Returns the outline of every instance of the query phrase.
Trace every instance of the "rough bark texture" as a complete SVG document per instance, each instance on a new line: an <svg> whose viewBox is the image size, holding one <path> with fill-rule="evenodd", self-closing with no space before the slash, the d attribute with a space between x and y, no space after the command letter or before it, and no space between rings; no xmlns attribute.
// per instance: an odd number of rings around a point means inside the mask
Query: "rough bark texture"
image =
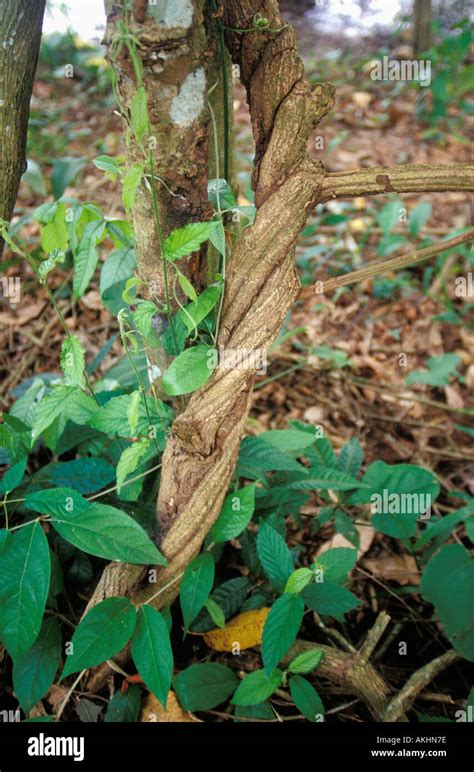
<svg viewBox="0 0 474 772"><path fill-rule="evenodd" d="M13 212L21 176L26 169L26 160L25 153L27 134L29 109L34 75L38 57L45 4L45 0L0 0L0 218L9 221ZM3 250L3 241L0 237L0 257Z"/></svg>
<svg viewBox="0 0 474 772"><path fill-rule="evenodd" d="M293 257L296 238L320 193L324 172L322 165L308 157L306 147L311 131L333 106L333 88L328 84L312 87L304 80L302 63L297 54L294 30L287 26L279 33L256 32L243 35L229 33L227 42L233 61L240 65L241 79L246 86L256 147L255 170L253 180L258 211L255 224L244 230L235 247L228 272L223 313L218 346L247 351L266 350L276 337L300 286ZM235 465L244 425L249 410L254 376L254 370L218 369L206 386L192 396L185 412L175 420L164 455L158 506L158 525L161 536L161 548L170 563L169 568L159 570L158 586L162 590L152 603L160 607L172 601L177 593L180 574L198 551L205 535L217 518ZM134 567L112 566L104 573L90 605L113 593L131 592L138 601L157 593L157 585L139 588L143 572ZM246 28L256 12L269 17L272 30L284 26L275 0L264 2L226 2L223 22L229 27Z"/></svg>
<svg viewBox="0 0 474 772"><path fill-rule="evenodd" d="M153 4L136 0L106 0L107 25L106 36L110 60L117 76L119 107L127 125L129 120L130 105L137 88L131 59L125 47L116 47L120 32L118 23L124 18L124 8L129 8L128 23L139 44L138 52L143 65L143 77L148 99L148 110L151 126L151 136L145 139L146 145L152 149L155 171L160 180L156 180L160 217L164 238L171 231L192 222L209 219L212 213L207 196L209 153L209 114L207 103L209 65L215 55L216 45L208 34L210 20L205 24L205 0L183 0L179 3L160 2ZM149 284L149 297L161 305L166 301L159 239L154 217L152 194L148 185L141 184L132 211L139 271ZM205 255L204 248L201 254L182 261L179 266L198 288ZM127 151L127 160L130 165L143 160L143 154L132 136Z"/></svg>

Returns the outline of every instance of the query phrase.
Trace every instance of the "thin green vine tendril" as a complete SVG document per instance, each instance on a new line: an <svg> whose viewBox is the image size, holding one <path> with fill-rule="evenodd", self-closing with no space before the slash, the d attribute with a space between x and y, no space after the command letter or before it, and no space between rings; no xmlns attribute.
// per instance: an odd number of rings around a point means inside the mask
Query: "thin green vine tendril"
<svg viewBox="0 0 474 772"><path fill-rule="evenodd" d="M218 9L216 0L211 0L212 9L215 15L218 45L222 74L223 104L223 130L224 136L223 140L224 154L224 175L226 180L229 181L230 169L229 136L230 129L229 112L229 96L226 61L226 50L224 36L224 28L220 16L217 15ZM216 177L219 178L219 174L216 171Z"/></svg>

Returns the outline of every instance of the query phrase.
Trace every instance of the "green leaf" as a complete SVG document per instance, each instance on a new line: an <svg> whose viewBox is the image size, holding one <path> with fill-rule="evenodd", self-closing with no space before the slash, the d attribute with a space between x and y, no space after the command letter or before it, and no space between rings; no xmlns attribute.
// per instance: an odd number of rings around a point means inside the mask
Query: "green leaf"
<svg viewBox="0 0 474 772"><path fill-rule="evenodd" d="M67 186L76 181L79 172L86 164L88 160L86 157L65 157L63 158L56 158L53 162L53 170L50 177L53 191L54 198L59 200Z"/></svg>
<svg viewBox="0 0 474 772"><path fill-rule="evenodd" d="M136 627L131 640L131 648L133 660L145 684L154 694L166 710L166 704L173 673L173 658L168 627L161 614L149 605L142 605L138 613Z"/></svg>
<svg viewBox="0 0 474 772"><path fill-rule="evenodd" d="M50 215L48 215L48 220L46 225L42 228L41 235L41 244L42 248L46 253L50 253L57 249L61 250L65 252L68 247L69 239L68 232L65 220L66 212L66 205L61 203L56 205L51 219L49 219Z"/></svg>
<svg viewBox="0 0 474 772"><path fill-rule="evenodd" d="M111 435L117 435L121 437L130 437L129 411L135 398L134 393L112 398L93 415L89 421L89 425L101 432ZM173 417L173 411L159 399L156 404L154 400L147 397L148 416L142 396L139 406L139 416L137 424L134 429L134 433L138 436L159 436L169 425ZM148 418L149 414L152 422L151 427Z"/></svg>
<svg viewBox="0 0 474 772"><path fill-rule="evenodd" d="M299 593L310 583L313 577L313 572L307 568L299 568L290 575L285 586L285 593Z"/></svg>
<svg viewBox="0 0 474 772"><path fill-rule="evenodd" d="M423 202L418 205L410 212L408 220L408 227L410 234L417 235L429 219L430 219L432 211L432 205L428 202Z"/></svg>
<svg viewBox="0 0 474 772"><path fill-rule="evenodd" d="M73 281L74 299L77 300L83 295L87 288L96 268L98 260L98 254L96 246L103 238L106 226L105 220L95 220L86 224L77 251L74 256L74 274Z"/></svg>
<svg viewBox="0 0 474 772"><path fill-rule="evenodd" d="M188 332L192 332L214 307L222 291L222 285L218 284L213 284L207 288L197 297L195 301L187 305L184 310L180 310L180 317L187 328Z"/></svg>
<svg viewBox="0 0 474 772"><path fill-rule="evenodd" d="M121 299L127 280L132 277L136 266L136 253L133 247L129 246L123 248L117 249L109 254L102 266L100 278L100 291L101 297L108 310L114 315L118 314L120 310L126 306L125 302Z"/></svg>
<svg viewBox="0 0 474 772"><path fill-rule="evenodd" d="M98 409L94 399L77 387L69 386L57 386L52 389L51 393L44 397L37 407L32 428L32 433L33 439L37 439L43 431L49 427L58 416L62 415L75 423L82 424L86 424Z"/></svg>
<svg viewBox="0 0 474 772"><path fill-rule="evenodd" d="M355 549L341 547L330 549L321 554L317 557L312 565L313 569L322 569L324 578L324 582L330 582L336 584L346 583L348 579L348 574L355 566L357 559L357 550Z"/></svg>
<svg viewBox="0 0 474 772"><path fill-rule="evenodd" d="M147 94L144 86L140 85L132 98L130 105L130 115L132 128L139 143L148 130L148 123Z"/></svg>
<svg viewBox="0 0 474 772"><path fill-rule="evenodd" d="M248 577L236 577L236 578L226 581L213 591L210 597L222 610L226 619L234 616L241 607L250 588L250 583ZM198 616L192 627L193 631L202 632L213 628L213 620L208 612L203 609Z"/></svg>
<svg viewBox="0 0 474 772"><path fill-rule="evenodd" d="M153 318L159 312L157 307L152 301L139 301L137 305L136 309L133 313L133 318L136 326L146 340L153 334L157 336L153 326Z"/></svg>
<svg viewBox="0 0 474 772"><path fill-rule="evenodd" d="M454 512L444 516L434 523L427 525L427 527L416 543L416 549L419 549L432 539L441 536L446 539L458 523L465 522L474 515L474 499L464 507Z"/></svg>
<svg viewBox="0 0 474 772"><path fill-rule="evenodd" d="M0 483L0 494L4 496L12 491L19 486L23 478L27 463L27 459L25 458L12 466L4 475Z"/></svg>
<svg viewBox="0 0 474 772"><path fill-rule="evenodd" d="M184 351L175 358L165 373L163 379L163 386L164 390L167 394L172 396L188 394L197 390L209 380L216 365L215 358L216 354L215 350L203 345L198 345Z"/></svg>
<svg viewBox="0 0 474 772"><path fill-rule="evenodd" d="M355 492L350 499L352 504L371 503L373 513L371 522L379 531L395 538L407 538L416 534L417 518L429 511L439 493L440 486L433 473L419 466L407 464L389 465L380 460L369 465L363 477L363 483L369 487Z"/></svg>
<svg viewBox="0 0 474 772"><path fill-rule="evenodd" d="M456 650L469 661L474 661L474 608L472 601L474 594L474 560L467 550L460 544L449 544L442 549L430 560L423 573L420 586L422 597L435 606L435 611L441 622L448 638Z"/></svg>
<svg viewBox="0 0 474 772"><path fill-rule="evenodd" d="M212 230L210 234L209 239L211 243L214 247L221 255L225 257L226 251L225 231L222 222L218 221L214 230Z"/></svg>
<svg viewBox="0 0 474 772"><path fill-rule="evenodd" d="M258 437L268 443L273 447L282 452L292 452L301 451L314 444L316 437L315 432L311 433L307 431L299 431L295 429L289 429L287 430L272 430L266 431L258 435Z"/></svg>
<svg viewBox="0 0 474 772"><path fill-rule="evenodd" d="M148 564L167 565L166 559L157 549L144 530L128 515L124 512L108 505L98 503L90 505L84 512L76 514L64 513L60 516L54 515L51 522L56 531L67 541L87 553L110 560L136 564Z"/></svg>
<svg viewBox="0 0 474 772"><path fill-rule="evenodd" d="M304 454L308 459L312 465L327 467L334 469L338 469L338 460L330 442L327 437L321 436L323 437L317 437L313 447L307 449Z"/></svg>
<svg viewBox="0 0 474 772"><path fill-rule="evenodd" d="M60 263L63 263L65 259L65 251L58 249L54 249L51 253L49 257L41 263L38 267L38 272L41 277L44 278Z"/></svg>
<svg viewBox="0 0 474 772"><path fill-rule="evenodd" d="M259 530L257 540L257 548L260 561L267 575L278 589L283 589L289 577L293 572L294 568L293 561L290 551L283 538L267 523L263 523Z"/></svg>
<svg viewBox="0 0 474 772"><path fill-rule="evenodd" d="M428 370L416 370L408 374L405 380L407 385L415 383L420 383L437 387L448 385L451 376L456 374L456 369L461 360L458 354L452 353L449 353L438 356L431 357L428 361Z"/></svg>
<svg viewBox="0 0 474 772"><path fill-rule="evenodd" d="M174 230L167 238L164 245L165 253L167 260L174 261L191 254L199 249L202 243L209 239L210 235L216 229L217 221L201 222L192 223L181 228Z"/></svg>
<svg viewBox="0 0 474 772"><path fill-rule="evenodd" d="M209 615L216 626L221 627L225 627L225 616L222 610L218 604L209 596L205 604L205 609L208 611Z"/></svg>
<svg viewBox="0 0 474 772"><path fill-rule="evenodd" d="M117 159L106 155L102 155L93 159L93 164L99 169L113 175L121 175L121 167Z"/></svg>
<svg viewBox="0 0 474 772"><path fill-rule="evenodd" d="M180 600L185 630L187 630L200 611L203 607L212 589L214 578L215 567L214 560L211 554L207 552L200 555L191 562L186 569L180 587Z"/></svg>
<svg viewBox="0 0 474 772"><path fill-rule="evenodd" d="M283 672L276 668L268 677L263 669L262 669L253 672L246 676L240 683L231 701L233 705L244 706L255 705L264 702L281 685L283 678Z"/></svg>
<svg viewBox="0 0 474 772"><path fill-rule="evenodd" d="M350 490L367 487L365 483L358 480L342 471L321 465L312 465L309 471L309 476L303 480L289 483L287 487L292 490Z"/></svg>
<svg viewBox="0 0 474 772"><path fill-rule="evenodd" d="M32 524L22 528L11 535L0 555L0 638L15 663L31 647L39 634L50 583L50 557L48 543L42 527L37 521Z"/></svg>
<svg viewBox="0 0 474 772"><path fill-rule="evenodd" d="M209 200L216 209L218 206L218 199L219 201L220 209L230 209L237 205L237 202L229 184L225 179L220 178L218 179L212 179L208 181L207 190L208 188L208 196Z"/></svg>
<svg viewBox="0 0 474 772"><path fill-rule="evenodd" d="M340 617L346 613L361 605L361 601L350 591L337 585L326 582L317 583L316 582L305 588L301 594L307 606L319 614L336 617Z"/></svg>
<svg viewBox="0 0 474 772"><path fill-rule="evenodd" d="M128 215L130 215L130 211L134 203L137 191L142 179L145 170L141 164L135 164L128 168L122 180L122 195L124 206Z"/></svg>
<svg viewBox="0 0 474 772"><path fill-rule="evenodd" d="M30 187L32 191L38 195L46 197L47 196L47 192L45 184L45 180L38 163L31 159L27 159L27 169L23 174L21 179Z"/></svg>
<svg viewBox="0 0 474 772"><path fill-rule="evenodd" d="M252 479L256 479L260 477L262 473L269 471L294 471L306 473L305 468L292 458L271 445L259 436L255 437L245 437L241 443L238 466L238 471L239 475Z"/></svg>
<svg viewBox="0 0 474 772"><path fill-rule="evenodd" d="M127 722L137 722L140 710L141 698L141 691L138 685L131 684L125 693L120 690L117 690L110 701L104 719L105 723L114 722L120 723Z"/></svg>
<svg viewBox="0 0 474 772"><path fill-rule="evenodd" d="M298 709L305 717L308 721L315 722L324 720L325 710L322 702L317 692L314 688L306 679L299 675L294 675L289 680L289 684L291 695L295 704Z"/></svg>
<svg viewBox="0 0 474 772"><path fill-rule="evenodd" d="M356 477L360 470L364 456L363 450L358 439L353 437L341 449L338 459L338 466L341 471L353 477Z"/></svg>
<svg viewBox="0 0 474 772"><path fill-rule="evenodd" d="M73 634L71 642L71 653L67 656L64 668L60 680L75 672L93 667L106 661L123 649L130 639L134 630L136 622L136 610L130 599L123 597L111 597L94 606L87 614L80 623Z"/></svg>
<svg viewBox="0 0 474 772"><path fill-rule="evenodd" d="M214 708L227 700L239 683L237 676L228 667L215 663L204 663L190 666L176 676L173 682L174 688L180 703L185 711L208 710Z"/></svg>
<svg viewBox="0 0 474 772"><path fill-rule="evenodd" d="M128 476L136 470L143 458L153 446L150 440L143 439L133 443L123 451L118 462L116 471L117 487L118 493L120 494L123 484Z"/></svg>
<svg viewBox="0 0 474 772"><path fill-rule="evenodd" d="M66 384L74 386L82 386L84 378L85 358L85 350L79 339L74 335L70 335L64 339L61 348L61 368L64 374Z"/></svg>
<svg viewBox="0 0 474 772"><path fill-rule="evenodd" d="M310 650L302 652L293 659L288 667L288 672L298 674L303 674L312 672L317 668L323 658L325 653L322 649L315 648Z"/></svg>
<svg viewBox="0 0 474 772"><path fill-rule="evenodd" d="M41 490L35 491L26 495L25 502L25 507L34 511L40 514L61 517L62 515L75 514L79 514L87 509L91 506L88 501L75 490L67 487L59 487L53 489Z"/></svg>
<svg viewBox="0 0 474 772"><path fill-rule="evenodd" d="M302 621L304 610L304 601L299 595L288 593L277 599L271 608L264 625L262 637L262 655L265 671L268 677L294 642Z"/></svg>
<svg viewBox="0 0 474 772"><path fill-rule="evenodd" d="M18 700L24 711L28 713L34 706L46 693L53 682L61 660L61 630L57 619L53 617L44 620L41 630L32 647L19 659L15 663L13 669L13 681L14 691Z"/></svg>
<svg viewBox="0 0 474 772"><path fill-rule="evenodd" d="M182 290L185 295L193 301L197 301L198 297L196 292L191 282L187 279L185 275L178 271L178 281Z"/></svg>
<svg viewBox="0 0 474 772"><path fill-rule="evenodd" d="M256 482L228 495L224 501L221 512L210 533L211 539L214 543L224 542L236 537L244 530L251 519L255 508L255 492Z"/></svg>
<svg viewBox="0 0 474 772"><path fill-rule="evenodd" d="M400 210L403 209L403 205L400 199L388 202L379 213L377 217L378 222L386 235L392 231L399 223Z"/></svg>

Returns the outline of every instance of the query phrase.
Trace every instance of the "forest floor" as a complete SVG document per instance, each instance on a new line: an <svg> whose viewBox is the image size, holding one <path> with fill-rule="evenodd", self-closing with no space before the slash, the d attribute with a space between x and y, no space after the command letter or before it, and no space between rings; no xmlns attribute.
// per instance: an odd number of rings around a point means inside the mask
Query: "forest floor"
<svg viewBox="0 0 474 772"><path fill-rule="evenodd" d="M465 247L408 270L348 287L332 296L296 303L280 337L269 353L268 373L258 377L247 432L252 435L269 428L286 428L291 418L322 426L337 451L351 437L359 438L367 460L418 464L434 471L444 487L437 506L444 514L454 508L451 493L474 495L474 331L468 320L473 298L456 296L455 278L466 273L469 249ZM327 46L317 61L314 44L303 37L301 47L311 81L330 80L337 85L336 108L318 129L310 152L332 171L364 166L409 163L472 163L468 140L474 128L473 119L449 104L446 117L434 124L420 120L418 90L409 85L371 82L366 58L379 41L369 40L362 63L359 53ZM310 219L298 242L297 259L303 285L438 241L472 223L472 198L463 192L366 199L320 206ZM102 92L79 80L56 79L40 68L34 88L32 113L38 124L30 129L28 156L40 165L48 186L54 157L75 157L87 160L63 194L99 204L107 216L123 215L120 184L109 179L90 162L98 155L122 153L121 122L106 84ZM416 613L416 594L407 596L405 590L416 588L420 578L415 560L394 541L366 526L361 527L360 559L353 575L354 592L367 598L371 617L363 620L364 610L350 635L359 637L382 606L405 626L418 654L394 675L402 684L416 662L427 661L446 649L425 607ZM40 373L59 373L59 351L63 336L57 318L28 266L12 260L9 251L5 253L6 274L21 275L22 302L15 308L4 302L0 310L0 330L3 409L7 409L22 383ZM101 303L97 279L78 303L62 300L68 327L80 337L91 361L117 330L117 323ZM244 90L236 83L235 96L236 140L241 203L250 199L249 180L253 148ZM456 365L433 386L419 381L406 385L406 375L428 367L428 359L450 353L457 355ZM447 681L440 677L430 699L448 703L467 690L467 671L459 671ZM294 525L293 543L304 541L314 555L325 542L337 547L348 543L329 526L314 540ZM25 216L46 199L22 181L16 216ZM100 364L97 374L104 375L122 353L118 339ZM38 223L25 219L23 234L29 244L38 244ZM54 290L71 279L59 270L49 275ZM410 52L402 41L397 53L401 57ZM316 499L302 513L316 512ZM102 258L112 244L106 240Z"/></svg>

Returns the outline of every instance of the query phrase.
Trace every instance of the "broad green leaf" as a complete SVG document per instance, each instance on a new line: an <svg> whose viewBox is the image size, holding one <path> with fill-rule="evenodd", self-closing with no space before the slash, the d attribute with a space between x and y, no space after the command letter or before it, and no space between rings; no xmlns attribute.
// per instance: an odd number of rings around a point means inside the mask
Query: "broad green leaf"
<svg viewBox="0 0 474 772"><path fill-rule="evenodd" d="M210 235L216 229L217 221L209 222L195 222L175 230L167 237L164 246L166 258L170 261L174 261L191 254L199 249L202 243L209 239Z"/></svg>
<svg viewBox="0 0 474 772"><path fill-rule="evenodd" d="M288 667L288 672L296 674L306 674L311 672L317 668L324 656L324 651L321 649L315 648L302 652L293 659Z"/></svg>
<svg viewBox="0 0 474 772"><path fill-rule="evenodd" d="M54 249L51 253L49 257L41 263L38 267L38 272L41 277L44 278L60 263L63 263L65 259L65 251L58 249Z"/></svg>
<svg viewBox="0 0 474 772"><path fill-rule="evenodd" d="M239 680L230 668L217 663L204 663L190 666L176 676L173 682L174 689L181 705L185 711L208 710L214 708L227 700L237 687Z"/></svg>
<svg viewBox="0 0 474 772"><path fill-rule="evenodd" d="M209 614L209 615L216 626L221 627L225 627L225 616L222 610L218 604L209 596L205 604L205 608Z"/></svg>
<svg viewBox="0 0 474 772"><path fill-rule="evenodd" d="M94 503L81 513L77 514L64 513L60 516L54 515L51 522L56 531L67 541L87 553L110 560L136 564L148 564L167 565L165 558L157 549L144 530L126 513L111 506L98 503Z"/></svg>
<svg viewBox="0 0 474 772"><path fill-rule="evenodd" d="M229 184L225 179L220 178L218 179L213 179L209 180L207 185L209 202L210 201L216 209L217 208L219 199L219 206L221 210L230 209L237 205L237 201Z"/></svg>
<svg viewBox="0 0 474 772"><path fill-rule="evenodd" d="M281 452L291 452L302 451L313 444L316 438L315 433L312 434L306 431L299 431L295 429L290 429L286 430L272 430L266 431L258 435L258 437L268 443Z"/></svg>
<svg viewBox="0 0 474 772"><path fill-rule="evenodd" d="M61 630L57 619L53 617L44 620L41 630L32 647L21 657L15 663L13 669L13 683L15 694L24 711L28 713L34 706L46 693L53 682L61 660Z"/></svg>
<svg viewBox="0 0 474 772"><path fill-rule="evenodd" d="M214 247L221 255L225 257L226 251L225 231L222 222L218 221L214 230L212 230L209 236L209 240Z"/></svg>
<svg viewBox="0 0 474 772"><path fill-rule="evenodd" d="M95 493L114 481L116 474L114 466L101 457L87 457L79 458L64 462L52 462L41 468L34 476L34 481L61 487L70 487L84 495Z"/></svg>
<svg viewBox="0 0 474 772"><path fill-rule="evenodd" d="M184 310L180 310L180 316L183 322L190 333L209 313L216 304L222 291L222 286L218 284L213 284L207 288L197 297L195 301L187 305Z"/></svg>
<svg viewBox="0 0 474 772"><path fill-rule="evenodd" d="M362 481L367 487L352 494L350 500L352 504L370 503L373 513L371 522L379 531L395 538L408 538L416 533L417 519L427 513L437 497L440 489L439 483L433 473L419 466L407 464L389 465L382 461L376 461L367 468Z"/></svg>
<svg viewBox="0 0 474 772"><path fill-rule="evenodd" d="M166 704L173 673L173 658L168 627L161 614L150 606L145 604L141 606L138 613L136 627L131 640L131 648L133 660L145 684L154 694L166 710Z"/></svg>
<svg viewBox="0 0 474 772"><path fill-rule="evenodd" d="M241 443L238 465L238 471L240 475L252 479L256 479L260 477L262 473L270 471L294 471L306 473L305 468L292 458L271 445L259 436L254 437L245 437Z"/></svg>
<svg viewBox="0 0 474 772"><path fill-rule="evenodd" d="M137 722L140 710L141 696L141 691L138 685L131 684L125 693L120 690L117 690L110 701L104 719L105 723L114 722L120 723L127 722Z"/></svg>
<svg viewBox="0 0 474 772"><path fill-rule="evenodd" d="M66 487L55 488L35 491L26 495L25 502L26 508L43 515L57 516L79 514L85 511L91 506L87 500L74 489Z"/></svg>
<svg viewBox="0 0 474 772"><path fill-rule="evenodd" d="M135 471L144 457L153 446L150 440L143 439L133 443L123 451L118 462L116 472L117 488L119 494L127 477Z"/></svg>
<svg viewBox="0 0 474 772"><path fill-rule="evenodd" d="M256 484L251 484L233 493L228 495L224 501L221 512L216 522L211 530L211 540L215 543L224 542L236 537L244 530L250 521L254 511L255 505L255 488Z"/></svg>
<svg viewBox="0 0 474 772"><path fill-rule="evenodd" d="M341 449L338 459L338 466L341 471L353 477L356 477L360 470L364 456L363 450L358 439L353 437Z"/></svg>
<svg viewBox="0 0 474 772"><path fill-rule="evenodd" d="M91 417L89 425L101 432L111 435L117 435L121 437L130 437L129 410L135 398L134 393L112 398ZM173 416L173 411L160 400L156 402L147 396L147 402L148 414L145 408L144 397L140 400L138 421L134 431L135 436L158 437L168 428ZM148 418L149 414L152 422L151 427Z"/></svg>
<svg viewBox="0 0 474 772"><path fill-rule="evenodd" d="M134 606L128 598L122 597L111 597L94 606L81 621L74 633L70 644L71 652L67 657L60 680L75 672L93 667L106 661L123 649L132 636L136 622L136 611Z"/></svg>
<svg viewBox="0 0 474 772"><path fill-rule="evenodd" d="M70 335L64 339L61 348L61 368L65 377L65 384L75 386L82 386L84 378L85 358L85 350L79 339L74 335Z"/></svg>
<svg viewBox="0 0 474 772"><path fill-rule="evenodd" d="M169 395L173 396L187 394L195 391L205 384L210 378L215 367L215 350L203 345L198 345L184 351L175 358L165 373L163 379L163 387L165 392Z"/></svg>
<svg viewBox="0 0 474 772"><path fill-rule="evenodd" d="M315 722L324 721L325 710L322 702L316 690L306 679L299 675L293 675L289 680L289 684L291 695L295 704L298 709L305 717L308 721Z"/></svg>
<svg viewBox="0 0 474 772"><path fill-rule="evenodd" d="M367 487L364 483L351 476L342 471L321 465L312 465L309 471L308 477L303 480L290 483L287 487L292 490L350 490Z"/></svg>
<svg viewBox="0 0 474 772"><path fill-rule="evenodd" d="M442 517L436 522L432 524L428 523L426 528L421 536L416 543L416 549L419 549L432 539L440 536L447 537L459 523L469 521L474 515L474 501L472 501L464 507L456 511Z"/></svg>
<svg viewBox="0 0 474 772"><path fill-rule="evenodd" d="M105 220L95 220L86 224L77 250L74 256L74 268L73 287L75 301L83 295L87 288L96 268L98 260L98 254L96 246L102 239L104 235L106 224Z"/></svg>
<svg viewBox="0 0 474 772"><path fill-rule="evenodd" d="M269 524L263 523L260 527L257 539L257 546L259 559L266 573L272 582L278 589L283 590L289 577L293 572L294 568L293 561L290 551L284 540Z"/></svg>
<svg viewBox="0 0 474 772"><path fill-rule="evenodd" d="M44 611L50 583L50 557L47 539L39 521L20 529L11 535L0 555L0 638L15 663L34 643L40 631Z"/></svg>
<svg viewBox="0 0 474 772"><path fill-rule="evenodd" d="M322 581L321 583L314 583L305 588L301 594L307 606L319 614L338 618L357 607L361 605L361 601L350 591L337 585Z"/></svg>
<svg viewBox="0 0 474 772"><path fill-rule="evenodd" d="M426 384L432 386L447 386L451 376L456 374L456 369L461 360L458 354L452 353L447 353L442 355L431 357L428 361L428 370L416 370L408 374L405 380L407 385L418 383Z"/></svg>
<svg viewBox="0 0 474 772"><path fill-rule="evenodd" d="M434 605L436 615L440 620L448 638L456 650L469 661L474 661L474 607L472 601L474 594L474 560L467 550L460 544L449 544L439 551L430 561L423 572L420 587L423 598Z"/></svg>
<svg viewBox="0 0 474 772"><path fill-rule="evenodd" d="M146 340L154 333L154 335L157 341L157 336L153 326L153 319L158 312L157 306L152 301L138 301L136 309L133 313L133 318L136 326Z"/></svg>
<svg viewBox="0 0 474 772"><path fill-rule="evenodd" d="M48 196L45 184L45 180L38 163L31 159L27 159L27 169L23 174L21 179L30 187L33 192L44 197Z"/></svg>
<svg viewBox="0 0 474 772"><path fill-rule="evenodd" d="M117 175L121 175L121 167L117 159L106 155L102 155L93 159L93 163L97 168L110 174Z"/></svg>
<svg viewBox="0 0 474 772"><path fill-rule="evenodd" d="M249 721L255 721L255 719L264 720L275 720L275 714L268 703L260 703L260 704L248 706L236 706L234 712L236 717L239 717L238 724L242 723L242 717L245 717Z"/></svg>
<svg viewBox="0 0 474 772"><path fill-rule="evenodd" d="M310 569L303 567L305 568L300 568L293 572L288 579L285 586L285 593L299 593L310 583L313 577L313 573Z"/></svg>
<svg viewBox="0 0 474 772"><path fill-rule="evenodd" d="M147 99L147 93L144 86L140 85L132 98L130 105L130 113L132 128L139 143L147 132L149 122L148 118Z"/></svg>
<svg viewBox="0 0 474 772"><path fill-rule="evenodd" d="M234 616L241 607L251 586L248 577L236 577L225 582L213 591L210 597L222 610L226 619ZM192 626L192 630L198 632L209 630L213 627L213 620L208 612L203 609L198 616Z"/></svg>
<svg viewBox="0 0 474 772"><path fill-rule="evenodd" d="M23 478L27 463L27 459L25 458L12 466L4 475L0 483L0 494L4 496L14 490L21 482Z"/></svg>
<svg viewBox="0 0 474 772"><path fill-rule="evenodd" d="M262 655L265 671L268 677L294 642L302 621L304 610L304 601L299 595L288 593L277 599L271 608L264 626L262 638Z"/></svg>
<svg viewBox="0 0 474 772"><path fill-rule="evenodd" d="M348 574L355 566L357 559L357 549L338 547L326 551L318 556L312 565L313 569L322 569L323 572L324 582L330 582L336 584L345 584L348 580Z"/></svg>
<svg viewBox="0 0 474 772"><path fill-rule="evenodd" d="M410 211L408 221L408 228L411 234L417 235L429 219L430 219L432 211L432 205L428 202L422 202Z"/></svg>
<svg viewBox="0 0 474 772"><path fill-rule="evenodd" d="M180 587L180 602L183 615L184 627L186 631L203 607L212 589L214 578L215 566L213 556L209 553L203 553L193 560L186 568Z"/></svg>
<svg viewBox="0 0 474 772"><path fill-rule="evenodd" d="M196 292L191 282L187 279L185 275L178 271L178 281L183 292L189 299L193 301L197 301L198 297Z"/></svg>
<svg viewBox="0 0 474 772"><path fill-rule="evenodd" d="M135 200L136 194L144 173L144 169L142 165L138 164L135 164L128 168L122 180L122 195L123 201L127 214L129 214Z"/></svg>
<svg viewBox="0 0 474 772"><path fill-rule="evenodd" d="M122 298L122 294L125 288L126 282L133 276L136 265L136 254L133 246L116 249L108 255L105 261L102 265L100 277L100 295L109 312L116 316L126 305Z"/></svg>
<svg viewBox="0 0 474 772"><path fill-rule="evenodd" d="M240 683L231 701L233 705L244 706L255 705L266 701L281 684L283 679L283 674L281 670L275 669L268 677L265 671L262 669L253 672L246 676Z"/></svg>
<svg viewBox="0 0 474 772"><path fill-rule="evenodd" d="M37 407L34 419L33 428L33 439L37 439L53 422L57 417L61 415L78 424L84 424L88 422L98 409L94 399L77 387L69 386L55 386L50 393L43 398Z"/></svg>
<svg viewBox="0 0 474 772"><path fill-rule="evenodd" d="M140 403L142 399L142 394L141 390L137 390L131 394L130 402L127 408L127 416L131 431L135 432L137 428L139 417L139 413Z"/></svg>
<svg viewBox="0 0 474 772"><path fill-rule="evenodd" d="M57 249L62 250L64 253L68 247L69 239L68 232L65 220L66 212L66 206L62 203L58 203L55 208L54 213L52 217L42 229L41 234L41 244L42 248L46 253L50 253Z"/></svg>
<svg viewBox="0 0 474 772"><path fill-rule="evenodd" d="M59 199L63 194L67 186L77 181L78 174L88 161L87 157L64 157L62 158L55 158L53 162L53 170L50 176L53 193L55 199Z"/></svg>

